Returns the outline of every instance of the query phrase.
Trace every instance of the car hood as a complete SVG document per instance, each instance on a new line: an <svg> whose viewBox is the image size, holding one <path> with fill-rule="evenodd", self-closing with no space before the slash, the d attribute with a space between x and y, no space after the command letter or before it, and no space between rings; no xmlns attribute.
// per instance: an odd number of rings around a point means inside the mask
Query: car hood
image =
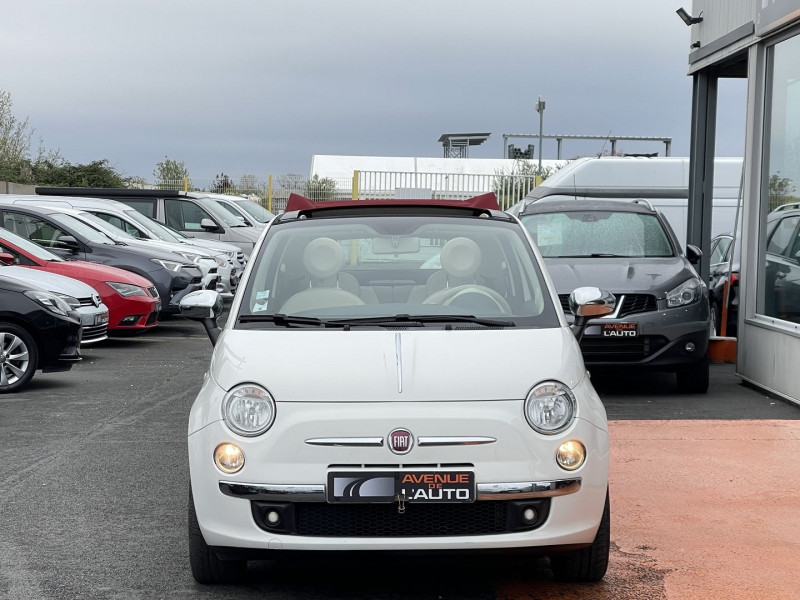
<svg viewBox="0 0 800 600"><path fill-rule="evenodd" d="M74 278L86 282L113 282L126 283L147 288L153 284L148 279L127 270L107 265L75 260L77 261L55 261L47 263L46 267L40 267L47 271Z"/></svg>
<svg viewBox="0 0 800 600"><path fill-rule="evenodd" d="M254 227L244 226L246 227L235 227L227 229L231 235L248 242L254 243L258 241L264 228L259 229Z"/></svg>
<svg viewBox="0 0 800 600"><path fill-rule="evenodd" d="M77 298L89 298L96 293L94 289L85 283L69 277L25 267L7 266L1 268L0 272L4 276L28 283L32 283L45 290L56 293L63 294Z"/></svg>
<svg viewBox="0 0 800 600"><path fill-rule="evenodd" d="M132 247L138 248L147 251L152 250L171 253L180 253L182 252L195 254L207 257L212 255L201 248L193 248L183 244L158 240L142 239L131 240L125 239L124 243Z"/></svg>
<svg viewBox="0 0 800 600"><path fill-rule="evenodd" d="M599 287L613 293L628 292L650 293L660 297L687 279L696 275L686 259L680 256L664 258L545 258L545 263L559 294L568 294L578 287L587 286Z"/></svg>
<svg viewBox="0 0 800 600"><path fill-rule="evenodd" d="M214 251L218 251L226 253L234 252L238 252L241 250L237 246L224 242L219 242L219 241L190 237L181 242L187 245L201 248L205 248Z"/></svg>
<svg viewBox="0 0 800 600"><path fill-rule="evenodd" d="M557 379L573 388L586 375L577 341L567 327L542 329L424 329L411 331L369 330L270 329L250 330L226 329L219 338L210 367L211 376L225 391L245 382L255 382L265 387L278 402L458 401L524 399L533 386L545 380Z"/></svg>

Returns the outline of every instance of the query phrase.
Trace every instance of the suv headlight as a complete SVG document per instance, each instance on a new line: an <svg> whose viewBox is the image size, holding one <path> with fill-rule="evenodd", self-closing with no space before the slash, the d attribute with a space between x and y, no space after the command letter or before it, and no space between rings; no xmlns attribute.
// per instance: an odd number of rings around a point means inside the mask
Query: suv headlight
<svg viewBox="0 0 800 600"><path fill-rule="evenodd" d="M561 432L571 424L575 414L576 401L573 392L565 385L556 381L547 381L539 384L530 391L526 399L524 406L525 417L531 427L538 432L547 435L551 435Z"/></svg>
<svg viewBox="0 0 800 600"><path fill-rule="evenodd" d="M30 290L23 293L27 296L41 305L46 309L52 312L60 315L67 316L70 311L73 310L69 303L57 295L49 292L33 290ZM75 301L79 307L79 303L76 299Z"/></svg>
<svg viewBox="0 0 800 600"><path fill-rule="evenodd" d="M244 384L236 387L226 394L223 404L223 418L230 429L243 436L251 437L261 435L269 429L274 421L276 410L274 399L264 388L254 384Z"/></svg>
<svg viewBox="0 0 800 600"><path fill-rule="evenodd" d="M124 297L137 296L148 296L142 287L130 284L117 282L106 282L107 285L112 288L115 292Z"/></svg>
<svg viewBox="0 0 800 600"><path fill-rule="evenodd" d="M169 271L174 272L178 272L183 265L179 262L159 259L153 258L151 261L158 264Z"/></svg>
<svg viewBox="0 0 800 600"><path fill-rule="evenodd" d="M696 278L691 278L668 292L666 296L668 308L678 307L690 304L696 301L700 298L702 285L700 280Z"/></svg>

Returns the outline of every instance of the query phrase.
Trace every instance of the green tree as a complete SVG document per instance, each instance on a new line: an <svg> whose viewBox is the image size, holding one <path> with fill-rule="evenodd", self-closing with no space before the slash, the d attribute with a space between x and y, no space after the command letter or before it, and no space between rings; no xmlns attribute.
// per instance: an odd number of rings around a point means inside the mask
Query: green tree
<svg viewBox="0 0 800 600"><path fill-rule="evenodd" d="M55 162L49 159L42 159L35 162L32 168L33 179L38 185L66 187L101 187L105 188L118 187L125 187L126 181L106 159L97 160L86 164L71 164L63 159Z"/></svg>
<svg viewBox="0 0 800 600"><path fill-rule="evenodd" d="M158 189L183 189L185 180L189 181L188 186L193 187L189 179L189 172L183 161L178 161L165 156L163 161L158 162L153 173L156 185Z"/></svg>
<svg viewBox="0 0 800 600"><path fill-rule="evenodd" d="M316 173L313 177L304 184L304 194L309 198L313 200L330 200L334 199L336 190L336 182L331 178L326 177L322 178Z"/></svg>
<svg viewBox="0 0 800 600"><path fill-rule="evenodd" d="M0 180L24 183L30 182L31 174L30 147L33 130L30 126L27 116L24 120L18 119L13 113L13 103L9 92L0 90Z"/></svg>
<svg viewBox="0 0 800 600"><path fill-rule="evenodd" d="M215 179L211 186L209 191L213 193L237 193L234 184L228 175L223 172L223 173L216 175Z"/></svg>

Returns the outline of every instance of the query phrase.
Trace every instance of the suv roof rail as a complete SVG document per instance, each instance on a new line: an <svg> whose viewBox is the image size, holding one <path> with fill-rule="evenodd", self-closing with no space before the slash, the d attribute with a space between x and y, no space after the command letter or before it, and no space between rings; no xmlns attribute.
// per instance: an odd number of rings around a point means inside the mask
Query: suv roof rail
<svg viewBox="0 0 800 600"><path fill-rule="evenodd" d="M656 212L655 208L654 207L651 202L646 199L642 198L639 198L632 200L633 203L646 205L648 208L654 212Z"/></svg>
<svg viewBox="0 0 800 600"><path fill-rule="evenodd" d="M316 201L295 193L290 194L284 213L302 211L341 208L354 208L372 206L414 206L460 208L482 211L501 211L494 193L490 192L465 200L415 199L376 199Z"/></svg>
<svg viewBox="0 0 800 600"><path fill-rule="evenodd" d="M781 205L775 208L773 212L777 212L781 211L797 209L800 208L800 202L796 202L794 203L790 203Z"/></svg>

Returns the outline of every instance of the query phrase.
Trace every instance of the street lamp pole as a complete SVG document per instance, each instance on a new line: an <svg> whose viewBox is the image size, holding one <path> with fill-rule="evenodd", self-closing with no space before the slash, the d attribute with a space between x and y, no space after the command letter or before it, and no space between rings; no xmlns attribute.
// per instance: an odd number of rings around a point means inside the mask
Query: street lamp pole
<svg viewBox="0 0 800 600"><path fill-rule="evenodd" d="M535 106L536 111L539 113L539 157L538 172L540 177L542 172L542 150L543 128L543 115L545 108L545 102L540 95Z"/></svg>

